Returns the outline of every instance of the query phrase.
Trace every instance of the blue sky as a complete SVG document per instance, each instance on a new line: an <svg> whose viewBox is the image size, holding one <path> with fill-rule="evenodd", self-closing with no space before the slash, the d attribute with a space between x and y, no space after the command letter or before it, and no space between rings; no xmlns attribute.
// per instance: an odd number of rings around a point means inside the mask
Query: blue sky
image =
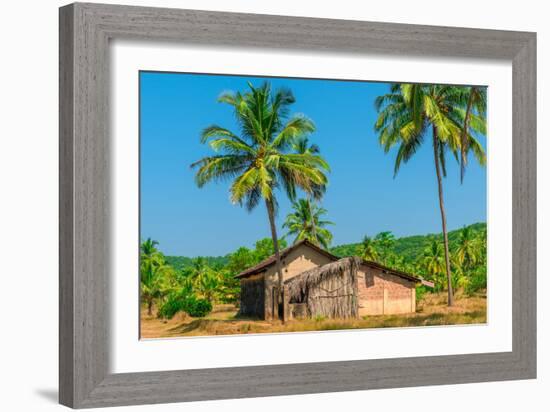
<svg viewBox="0 0 550 412"><path fill-rule="evenodd" d="M214 123L238 132L230 106L215 101L222 91L246 90L248 81L258 85L267 79L254 77L201 75L196 74L140 72L140 122L141 208L140 213L141 239L150 237L160 242L159 248L167 255L197 256L202 255L226 255L240 246L252 247L256 240L270 236L267 213L262 203L251 213L229 201L229 183L212 183L200 189L196 186L190 164L213 152L209 147L200 143L199 138L201 130ZM334 236L333 245L360 241L365 234L374 235L381 231L390 230L398 237L410 235L440 232L440 219L433 157L430 145L425 145L409 163L403 165L397 177L393 178L394 152L386 154L379 145L373 126L376 116L373 102L376 96L387 92L390 86L384 83L278 78L268 79L274 88L285 86L293 90L296 100L290 113L302 113L314 120L317 130L309 139L320 146L322 154L331 166L328 189L321 205L328 210L327 218L336 223L331 228ZM469 164L464 183L460 184L458 164L449 157L448 176L444 182L445 202L449 229L454 229L472 223L486 220L486 170L472 160ZM285 233L280 225L291 208L282 191L278 196L280 208L277 222L280 236ZM480 141L486 146L483 136Z"/></svg>

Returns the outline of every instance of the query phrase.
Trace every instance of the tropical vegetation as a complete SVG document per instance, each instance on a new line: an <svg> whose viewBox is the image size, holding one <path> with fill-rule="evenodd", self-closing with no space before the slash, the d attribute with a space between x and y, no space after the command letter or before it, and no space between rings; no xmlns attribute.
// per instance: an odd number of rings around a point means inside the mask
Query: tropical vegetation
<svg viewBox="0 0 550 412"><path fill-rule="evenodd" d="M422 277L434 283L434 289L417 288L417 300L432 292L447 292L448 306L453 305L453 291L460 290L469 296L484 290L487 284L487 235L485 223L478 223L448 232L444 203L443 180L447 175L447 154L451 154L460 164L460 179L463 180L471 152L480 164L485 164L485 153L476 136L485 134L486 92L484 88L409 84L393 84L389 93L377 98L375 104L378 116L374 127L381 145L387 153L396 148L394 175L410 160L425 142L431 145L438 192L442 233L396 238L391 231L365 235L361 242L332 247L332 222L325 217L330 213L320 205L327 190L329 165L321 155L320 148L309 139L315 128L313 121L304 115L290 115L290 109L295 100L291 91L284 88L273 90L268 82L257 88L249 83L246 92L225 92L217 100L230 106L238 125L236 132L215 124L205 128L200 137L201 143L208 145L212 153L192 164L197 186L202 187L210 183L229 183L230 201L252 212L261 202L265 205L271 237L257 240L253 247L242 246L224 256L164 256L157 241L145 238L140 245L140 276L141 300L148 315L168 319L181 312L193 317L206 317L217 304L239 305L240 283L234 276L274 254L280 292L282 292L282 269L280 251L290 243L307 240L341 257L355 256ZM287 232L281 237L277 230L278 201L283 196L290 200L292 209L284 219L281 226Z"/></svg>
<svg viewBox="0 0 550 412"><path fill-rule="evenodd" d="M238 305L240 289L239 281L234 276L274 254L274 249L271 238L265 238L256 242L253 248L240 247L234 252L222 257L199 257L193 258L170 256L164 256L157 248L159 242L149 239L144 240L141 245L140 267L141 287L141 298L149 316L153 316L153 307L157 308L157 316L166 318L170 318L180 311L192 316L205 316L211 311L214 304L229 304ZM285 240L281 238L278 245L279 249L285 248L287 244ZM220 261L226 262L221 265Z"/></svg>
<svg viewBox="0 0 550 412"><path fill-rule="evenodd" d="M279 287L279 302L282 302L282 287L283 277L275 219L278 205L276 191L281 190L292 200L296 200L297 188L312 196L316 195L327 182L326 172L330 169L325 160L318 154L310 150L297 151L299 141L315 130L314 123L304 115L289 116L290 106L296 101L290 89L282 88L272 92L270 84L266 82L261 87L255 87L248 82L249 90L245 92L226 92L219 97L218 101L230 105L239 125L239 130L234 132L218 125L211 125L202 131L201 143L207 143L215 154L203 158L192 164L197 170L195 178L197 184L200 188L209 183L230 180L230 198L232 202L242 205L249 211L253 210L260 202L264 202L267 211L272 240L274 244Z"/></svg>
<svg viewBox="0 0 550 412"><path fill-rule="evenodd" d="M309 199L300 199L292 203L292 212L288 214L282 228L287 228L288 232L284 237L294 237L294 243L304 240L308 240L314 244L323 248L328 249L332 240L332 234L326 227L335 223L327 220L323 220L323 216L327 214L327 210L321 207Z"/></svg>
<svg viewBox="0 0 550 412"><path fill-rule="evenodd" d="M172 267L166 264L164 257L156 247L159 243L149 238L141 244L140 263L140 275L141 297L147 306L148 314L151 315L154 302L159 299L165 296L170 287L173 282L175 273Z"/></svg>
<svg viewBox="0 0 550 412"><path fill-rule="evenodd" d="M381 145L386 152L397 146L394 170L394 175L397 174L402 164L413 158L425 141L430 142L433 150L435 172L436 172L443 239L445 270L447 279L448 305L452 307L453 301L452 276L446 214L444 205L443 184L442 179L447 176L446 155L449 151L457 159L461 158L461 179L463 178L469 152L473 152L480 164L486 164L485 152L475 135L486 134L485 108L486 92L484 88L441 85L405 84L393 84L389 93L378 97L374 103L379 115L374 126Z"/></svg>
<svg viewBox="0 0 550 412"><path fill-rule="evenodd" d="M179 312L184 312L191 316L206 316L216 304L226 304L239 305L240 282L233 277L274 254L272 239L266 238L256 242L252 248L242 246L224 257L201 257L195 258L164 256L158 249L158 243L147 238L141 245L142 252L141 257L142 300L150 316L154 307L158 308L156 316L170 318ZM446 291L447 287L442 233L395 238L389 230L370 237L366 235L363 242L336 246L328 250L337 256L358 256L402 271L420 276L434 283L434 289L421 286L417 287L417 299L421 299L426 293ZM470 296L487 288L487 242L486 225L482 222L448 232L453 275L452 286ZM287 241L279 239L279 249L287 248ZM189 262L177 267L168 262ZM155 268L151 272L151 260Z"/></svg>
<svg viewBox="0 0 550 412"><path fill-rule="evenodd" d="M433 292L447 290L445 258L442 234L432 234L395 238L391 233L386 231L373 236L365 236L363 242L337 246L331 249L332 254L342 257L355 255L408 273L419 275L430 281L435 282ZM451 269L453 274L451 286L456 289L460 289L469 295L486 288L487 256L487 235L485 223L478 223L448 232L449 245L451 258Z"/></svg>

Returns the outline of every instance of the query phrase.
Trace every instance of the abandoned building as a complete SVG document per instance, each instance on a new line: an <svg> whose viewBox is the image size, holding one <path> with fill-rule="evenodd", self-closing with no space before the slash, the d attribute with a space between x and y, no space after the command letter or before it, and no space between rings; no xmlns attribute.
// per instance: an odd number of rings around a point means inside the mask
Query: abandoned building
<svg viewBox="0 0 550 412"><path fill-rule="evenodd" d="M278 278L276 260L274 255L237 275L241 285L240 314L268 320L282 316L286 319L321 316L332 318L353 318L371 315L412 313L416 311L416 284L433 285L421 278L372 262L355 257L340 258L304 239L280 252L283 273L284 291L283 306L278 305Z"/></svg>

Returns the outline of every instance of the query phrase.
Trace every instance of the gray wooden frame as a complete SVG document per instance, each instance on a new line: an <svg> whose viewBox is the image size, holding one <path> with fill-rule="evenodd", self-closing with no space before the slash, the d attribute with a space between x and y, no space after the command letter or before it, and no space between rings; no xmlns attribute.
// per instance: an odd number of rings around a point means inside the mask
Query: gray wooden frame
<svg viewBox="0 0 550 412"><path fill-rule="evenodd" d="M60 403L76 408L281 395L536 378L536 35L532 33L259 15L77 3L60 8L60 372ZM109 191L108 96L109 40L115 38L172 41L207 45L211 44L360 53L408 54L465 58L494 58L512 61L513 69L513 347L512 352L389 359L120 374L110 374L107 338L109 233L108 195Z"/></svg>

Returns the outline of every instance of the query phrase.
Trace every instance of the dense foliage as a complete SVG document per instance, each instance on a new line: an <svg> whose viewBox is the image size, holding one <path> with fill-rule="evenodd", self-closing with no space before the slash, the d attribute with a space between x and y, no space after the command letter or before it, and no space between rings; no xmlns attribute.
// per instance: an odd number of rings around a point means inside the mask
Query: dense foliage
<svg viewBox="0 0 550 412"><path fill-rule="evenodd" d="M234 276L274 254L272 239L266 238L256 242L254 248L240 247L236 251L221 258L217 257L199 257L195 258L181 257L172 257L166 258L157 248L158 242L148 239L142 243L140 260L141 292L142 302L146 305L149 315L152 315L153 306L157 307L157 316L165 318L172 318L177 312L184 312L191 316L202 317L211 312L214 303L229 303L238 304L240 289L239 281ZM283 238L279 243L279 248L285 248L287 244Z"/></svg>
<svg viewBox="0 0 550 412"><path fill-rule="evenodd" d="M178 270L181 270L186 267L192 265L194 258L183 256L165 256L165 262ZM228 263L229 255L223 256L212 256L204 257L208 265L214 268L219 268L224 266Z"/></svg>
<svg viewBox="0 0 550 412"><path fill-rule="evenodd" d="M242 247L223 257L171 257L168 261L157 249L157 243L149 239L142 243L141 264L141 277L142 301L149 310L156 305L158 317L170 318L180 311L195 317L207 316L212 309L213 304L220 303L238 304L240 289L239 282L234 276L260 262L274 253L272 239L266 238L256 242L253 248ZM442 291L446 289L444 253L441 234L433 234L395 238L391 232L386 231L371 237L365 236L364 242L337 246L329 250L334 254L341 257L355 255L419 276L435 283L434 289L421 287L417 288L417 299L421 299L425 293ZM485 223L477 223L449 233L453 287L469 295L486 288L487 244ZM279 247L284 249L287 245L285 240L280 240ZM171 266L169 262L180 262L178 267Z"/></svg>
<svg viewBox="0 0 550 412"><path fill-rule="evenodd" d="M394 167L395 173L414 156L420 146L426 143L433 146L435 172L437 177L442 233L396 239L390 230L371 236L365 235L362 242L337 246L329 250L333 235L328 228L334 223L324 219L328 212L318 204L327 189L329 165L320 154L320 148L307 140L315 130L314 122L302 114L290 115L290 108L296 101L290 89L272 90L269 82L255 88L250 82L245 92L224 92L217 100L230 107L237 121L238 129L233 131L215 124L204 128L200 141L209 146L211 153L191 165L196 171L195 180L199 188L213 182L229 183L230 202L243 206L249 211L264 202L268 215L271 237L257 241L253 248L241 247L226 256L192 258L180 256L165 256L157 249L158 243L150 238L142 242L140 261L141 296L150 316L156 306L158 316L170 318L180 311L198 317L207 316L214 303L238 303L240 287L235 275L275 254L279 282L282 287L282 266L279 249L285 247L287 237L293 242L306 239L342 257L355 255L400 270L421 276L435 283L435 291L448 290L448 304L452 305L453 289L460 289L469 295L486 287L486 226L483 222L448 233L444 206L442 178L446 177L446 154L451 152L460 164L460 178L463 180L470 152L483 166L486 154L475 136L486 134L485 125L486 92L484 88L417 84L392 84L389 93L376 98L375 107L378 114L374 127L381 146L387 153L393 150L396 155ZM283 225L287 232L281 240L278 235L276 221L278 205L277 197L284 194L292 203L292 212L287 215ZM419 287L417 297L429 291Z"/></svg>
<svg viewBox="0 0 550 412"><path fill-rule="evenodd" d="M403 237L395 239L395 243L392 250L398 255L402 257L405 261L410 262L423 253L424 249L429 245L431 239L436 238L441 239L441 234L428 234L424 235L416 235ZM350 243L336 246L329 249L331 253L341 257L356 255L361 251L362 243ZM451 248L457 243L461 229L455 230L449 231L449 241ZM468 226L474 233L486 232L486 223L476 223Z"/></svg>
<svg viewBox="0 0 550 412"><path fill-rule="evenodd" d="M382 232L373 237L366 236L362 243L340 245L331 249L332 253L341 257L357 255L393 268L421 276L435 283L434 291L446 290L446 273L442 234L431 234L405 237L396 239L390 232ZM458 230L450 231L448 235L449 243L452 279L452 284L455 289L461 289L469 295L486 287L487 244L485 223L477 223Z"/></svg>

